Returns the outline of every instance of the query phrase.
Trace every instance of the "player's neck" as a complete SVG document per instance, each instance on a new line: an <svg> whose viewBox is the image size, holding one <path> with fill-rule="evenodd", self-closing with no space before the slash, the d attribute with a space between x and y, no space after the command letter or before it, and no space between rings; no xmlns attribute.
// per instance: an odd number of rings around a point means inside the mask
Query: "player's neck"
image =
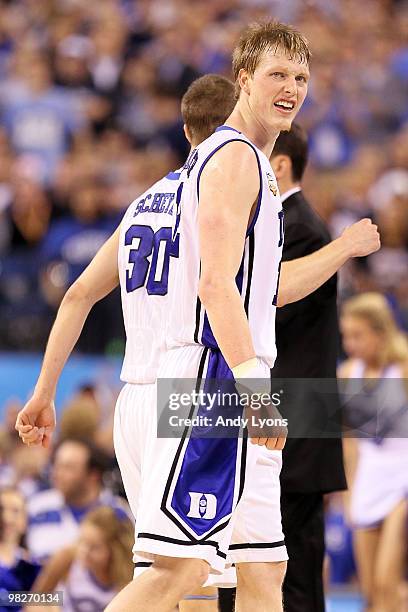
<svg viewBox="0 0 408 612"><path fill-rule="evenodd" d="M269 158L270 158L275 142L279 135L279 131L272 133L266 130L265 128L253 114L251 109L238 101L233 111L226 121L225 124L241 132L259 149Z"/></svg>

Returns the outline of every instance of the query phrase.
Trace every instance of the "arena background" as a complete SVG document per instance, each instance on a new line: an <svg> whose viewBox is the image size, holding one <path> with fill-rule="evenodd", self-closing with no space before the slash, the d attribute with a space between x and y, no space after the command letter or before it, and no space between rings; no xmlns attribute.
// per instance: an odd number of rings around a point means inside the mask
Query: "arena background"
<svg viewBox="0 0 408 612"><path fill-rule="evenodd" d="M194 78L212 71L230 76L230 51L240 31L247 22L272 17L294 24L309 38L313 54L309 94L298 120L310 136L310 160L303 189L336 238L345 226L366 215L375 219L381 231L382 250L363 260L354 260L342 269L339 279L339 301L365 290L385 293L403 330L408 326L408 4L397 0L193 0L0 0L0 409L3 424L0 439L0 484L30 481L34 488L46 486L47 452L30 448L30 461L13 430L15 414L29 396L40 367L40 357L62 295L116 227L126 206L162 175L182 164L188 151L179 114L180 97ZM62 378L57 397L58 413L84 408L94 414L94 436L111 454L110 433L114 403L120 386L119 372L124 343L119 295L117 291L95 307ZM339 504L333 503L327 534L329 548L350 564L349 533ZM331 610L360 610L357 579L351 568L336 585L333 576L329 591L344 594L331 597Z"/></svg>

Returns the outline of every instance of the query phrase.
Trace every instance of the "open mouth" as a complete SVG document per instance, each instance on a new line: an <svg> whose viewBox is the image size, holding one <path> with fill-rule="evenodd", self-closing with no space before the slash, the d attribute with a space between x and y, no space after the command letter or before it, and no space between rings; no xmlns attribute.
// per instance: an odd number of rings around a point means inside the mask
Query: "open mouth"
<svg viewBox="0 0 408 612"><path fill-rule="evenodd" d="M292 112L296 104L292 101L282 100L278 100L278 101L274 103L274 107L279 110L279 111L287 114Z"/></svg>

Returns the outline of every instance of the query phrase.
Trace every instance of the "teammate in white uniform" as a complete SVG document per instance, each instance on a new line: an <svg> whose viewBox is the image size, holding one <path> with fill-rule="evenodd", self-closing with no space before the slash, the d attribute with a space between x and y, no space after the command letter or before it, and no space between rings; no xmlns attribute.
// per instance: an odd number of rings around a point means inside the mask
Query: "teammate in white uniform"
<svg viewBox="0 0 408 612"><path fill-rule="evenodd" d="M404 564L406 557L406 518L408 490L408 343L406 338L397 328L390 307L383 295L368 293L352 298L343 305L341 320L344 347L349 357L340 367L339 378L351 379L345 385L346 424L359 430L359 438L345 438L346 464L349 469L348 479L351 490L350 517L355 530L354 535L357 564L362 590L366 600L367 609L391 612L402 609L399 593L404 574Z"/></svg>

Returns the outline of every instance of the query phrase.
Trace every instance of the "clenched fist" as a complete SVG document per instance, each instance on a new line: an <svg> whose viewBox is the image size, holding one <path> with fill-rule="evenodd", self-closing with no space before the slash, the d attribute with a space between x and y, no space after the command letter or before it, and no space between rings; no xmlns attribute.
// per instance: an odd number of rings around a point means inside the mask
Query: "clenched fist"
<svg viewBox="0 0 408 612"><path fill-rule="evenodd" d="M375 252L381 247L380 238L377 226L370 219L365 218L346 228L342 233L341 238L346 245L351 257L363 257Z"/></svg>
<svg viewBox="0 0 408 612"><path fill-rule="evenodd" d="M51 441L51 437L56 425L55 407L53 401L47 401L34 397L32 397L18 414L15 427L24 444L31 446L39 446L48 447Z"/></svg>

